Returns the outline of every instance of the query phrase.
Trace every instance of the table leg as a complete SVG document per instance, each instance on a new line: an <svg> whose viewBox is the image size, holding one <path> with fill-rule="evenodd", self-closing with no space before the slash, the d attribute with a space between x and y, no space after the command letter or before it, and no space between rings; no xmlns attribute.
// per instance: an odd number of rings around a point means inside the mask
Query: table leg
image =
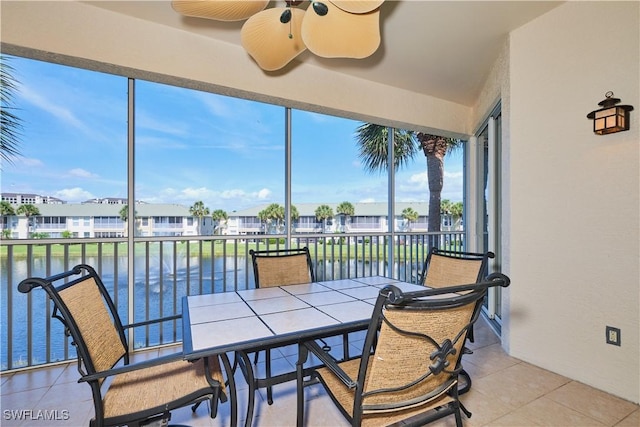
<svg viewBox="0 0 640 427"><path fill-rule="evenodd" d="M298 344L298 358L296 364L296 373L297 395L297 418L296 423L297 427L302 427L304 423L304 368L303 366L306 361L308 356L308 352L307 347L303 344Z"/></svg>
<svg viewBox="0 0 640 427"><path fill-rule="evenodd" d="M256 384L255 377L251 362L244 351L236 351L236 357L239 357L238 364L244 376L248 386L249 387L248 396L247 412L245 422L245 427L251 427L252 423L255 401Z"/></svg>

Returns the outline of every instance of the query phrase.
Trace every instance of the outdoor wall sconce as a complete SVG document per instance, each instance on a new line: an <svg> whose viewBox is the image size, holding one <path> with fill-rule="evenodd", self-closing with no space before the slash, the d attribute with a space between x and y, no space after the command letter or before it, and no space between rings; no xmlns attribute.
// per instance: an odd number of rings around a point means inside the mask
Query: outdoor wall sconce
<svg viewBox="0 0 640 427"><path fill-rule="evenodd" d="M586 117L593 120L593 132L599 135L602 135L629 130L629 112L635 108L629 105L617 105L621 100L613 97L614 93L610 91L605 94L606 98L598 104L604 108L590 112Z"/></svg>

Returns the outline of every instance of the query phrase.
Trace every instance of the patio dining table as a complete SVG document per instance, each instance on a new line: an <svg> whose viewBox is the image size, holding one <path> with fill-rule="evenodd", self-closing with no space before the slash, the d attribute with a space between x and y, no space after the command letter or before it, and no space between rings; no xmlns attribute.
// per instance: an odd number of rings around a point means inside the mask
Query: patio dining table
<svg viewBox="0 0 640 427"><path fill-rule="evenodd" d="M183 300L183 350L185 359L190 360L228 352L236 352L242 370L249 386L249 398L245 425L252 425L255 389L295 380L295 371L257 380L246 354L271 348L276 348L311 340L324 338L367 329L379 291L388 284L392 284L404 292L424 290L423 286L379 276L324 281L305 284L253 289L203 295L186 296Z"/></svg>

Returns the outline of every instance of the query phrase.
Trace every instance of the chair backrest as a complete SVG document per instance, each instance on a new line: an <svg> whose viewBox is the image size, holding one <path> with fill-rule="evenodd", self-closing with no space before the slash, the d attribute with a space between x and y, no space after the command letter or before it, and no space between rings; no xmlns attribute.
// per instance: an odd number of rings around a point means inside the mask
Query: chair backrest
<svg viewBox="0 0 640 427"><path fill-rule="evenodd" d="M122 359L128 364L129 358L127 345L122 324L114 304L99 276L93 268L87 265L79 265L67 272L47 278L32 278L26 279L19 284L19 291L28 292L37 287L42 287L52 300L54 307L52 317L59 319L72 338L78 354L78 367L82 375L91 374L112 368L117 363ZM55 287L54 283L73 276L80 276Z"/></svg>
<svg viewBox="0 0 640 427"><path fill-rule="evenodd" d="M309 251L307 247L296 249L282 249L257 251L253 250L249 251L252 258L256 288L286 285L311 283L315 281L312 263Z"/></svg>
<svg viewBox="0 0 640 427"><path fill-rule="evenodd" d="M433 288L440 288L446 286L459 285L480 282L487 274L488 260L495 257L492 252L481 253L465 252L444 251L436 248L432 248L429 253L425 262L421 278L423 285Z"/></svg>
<svg viewBox="0 0 640 427"><path fill-rule="evenodd" d="M354 414L364 415L400 411L429 403L447 393L455 393L457 389L457 376L461 369L460 360L467 333L478 317L482 300L486 293L486 287L474 289L469 288L461 295L454 297L428 297L420 296L435 290L428 290L403 294L396 288L391 286L382 290L374 308L372 325L381 324L375 344L376 327L369 327L365 342L358 380L358 384L363 384L361 394L356 392Z"/></svg>

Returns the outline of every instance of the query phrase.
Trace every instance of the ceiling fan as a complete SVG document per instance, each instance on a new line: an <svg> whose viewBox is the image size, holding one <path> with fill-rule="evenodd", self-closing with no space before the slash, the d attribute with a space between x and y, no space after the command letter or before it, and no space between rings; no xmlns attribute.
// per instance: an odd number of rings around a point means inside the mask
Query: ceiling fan
<svg viewBox="0 0 640 427"><path fill-rule="evenodd" d="M282 68L306 49L318 56L328 58L350 58L361 59L372 55L380 46L380 30L379 25L380 7L385 0L358 0L284 1L283 6L268 8L269 0L242 0L238 1L222 0L172 0L172 8L182 15L224 21L237 21L246 20L241 29L241 42L243 47L261 68L266 71L274 71Z"/></svg>

